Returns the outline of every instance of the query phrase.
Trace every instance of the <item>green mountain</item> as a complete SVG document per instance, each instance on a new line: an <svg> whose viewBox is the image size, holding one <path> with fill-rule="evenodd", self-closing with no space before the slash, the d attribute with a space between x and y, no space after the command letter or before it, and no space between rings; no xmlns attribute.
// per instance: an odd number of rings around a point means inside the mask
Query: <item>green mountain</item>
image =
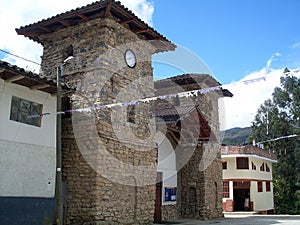
<svg viewBox="0 0 300 225"><path fill-rule="evenodd" d="M223 131L221 131L221 138L223 137L222 145L223 144L228 145L232 145L243 144L248 142L247 140L252 133L250 126L245 128L233 128Z"/></svg>

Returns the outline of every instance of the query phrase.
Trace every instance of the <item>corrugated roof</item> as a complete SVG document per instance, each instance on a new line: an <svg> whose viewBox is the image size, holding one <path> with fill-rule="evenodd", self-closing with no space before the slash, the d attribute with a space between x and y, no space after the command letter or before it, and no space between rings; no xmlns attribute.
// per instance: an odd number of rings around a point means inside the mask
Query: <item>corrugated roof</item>
<svg viewBox="0 0 300 225"><path fill-rule="evenodd" d="M58 30L63 29L69 26L74 26L80 23L86 22L98 18L102 18L107 17L111 13L117 21L121 24L127 24L130 30L138 34L142 34L148 40L152 41L152 43L155 47L165 51L168 50L173 50L177 47L172 43L165 37L159 33L139 18L130 10L124 6L118 1L110 0L100 0L82 7L77 8L48 18L32 24L21 27L15 30L18 34L23 35L37 42L42 44L42 40L38 37L41 35L54 32Z"/></svg>

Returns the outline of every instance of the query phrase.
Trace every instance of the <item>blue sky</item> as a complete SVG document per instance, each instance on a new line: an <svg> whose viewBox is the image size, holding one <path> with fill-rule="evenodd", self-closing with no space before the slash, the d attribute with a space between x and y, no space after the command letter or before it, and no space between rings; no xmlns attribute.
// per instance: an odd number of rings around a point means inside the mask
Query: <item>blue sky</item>
<svg viewBox="0 0 300 225"><path fill-rule="evenodd" d="M300 43L300 25L300 1L296 0L191 0L184 1L175 0L155 0L154 3L155 10L153 16L153 22L155 29L162 33L176 44L186 47L196 53L210 68L218 80L222 83L228 83L235 80L239 80L248 74L263 67L269 58L276 53L280 53L281 57L276 57L272 63L272 68L276 69L284 67L288 67L295 68L300 66ZM157 76L162 72L157 71Z"/></svg>
<svg viewBox="0 0 300 225"><path fill-rule="evenodd" d="M155 62L160 58L176 58L175 66L164 66L160 63L154 63L154 75L155 79L163 78L189 72L198 73L210 73L228 89L234 94L234 98L227 98L222 101L221 115L224 121L221 129L250 126L259 106L270 96L274 88L279 85L279 79L285 66L295 71L300 68L300 0L161 0L120 0L123 4L132 10L137 15L178 46L178 50L174 53L157 55L153 58ZM42 46L22 36L16 34L15 28L33 23L66 11L94 2L94 0L54 0L48 1L26 0L1 1L0 14L0 48L34 61L39 62L42 54ZM35 72L39 71L38 67L23 60L4 54L0 52L0 59L5 60L11 63ZM247 86L243 85L243 80L255 79L260 77L267 77L266 82L254 83Z"/></svg>

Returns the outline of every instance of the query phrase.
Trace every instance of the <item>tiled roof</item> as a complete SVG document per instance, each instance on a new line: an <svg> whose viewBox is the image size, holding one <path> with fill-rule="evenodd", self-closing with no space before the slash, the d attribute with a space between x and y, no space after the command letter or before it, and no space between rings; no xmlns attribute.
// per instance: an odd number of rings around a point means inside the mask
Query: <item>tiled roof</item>
<svg viewBox="0 0 300 225"><path fill-rule="evenodd" d="M200 89L204 88L211 87L221 86L221 84L209 74L182 74L184 75L180 75L160 80L155 81L154 85L157 93L157 95L170 94L168 89L170 89L170 87L175 87L178 85L182 87L185 91L190 91L196 88L196 89ZM229 90L221 88L221 94L225 97L232 97L233 95ZM190 86L185 86L185 85L189 85Z"/></svg>
<svg viewBox="0 0 300 225"><path fill-rule="evenodd" d="M254 155L270 159L276 161L277 159L277 158L276 154L272 153L271 151L267 150L251 145L248 145L244 146L222 146L221 150L222 156L229 155L235 155L239 154L241 155L245 154L250 155Z"/></svg>
<svg viewBox="0 0 300 225"><path fill-rule="evenodd" d="M130 10L124 6L118 1L110 0L100 0L82 7L77 8L40 21L29 25L23 26L15 30L18 34L23 35L39 43L42 43L42 40L40 39L40 35L51 33L70 26L74 26L80 23L82 23L98 18L102 18L106 17L110 14L112 14L114 18L118 23L129 26L125 26L137 34L144 35L145 39L151 41L154 46L162 51L167 50L174 50L176 46L172 43L165 37L144 22L139 18Z"/></svg>
<svg viewBox="0 0 300 225"><path fill-rule="evenodd" d="M182 116L194 110L195 110L195 106L182 106L180 107L172 108L158 109L155 111L155 115L159 117L178 116Z"/></svg>
<svg viewBox="0 0 300 225"><path fill-rule="evenodd" d="M159 119L164 121L167 122L171 122L175 124L179 121L182 120L180 121L186 120L186 123L189 123L189 126L193 129L198 129L200 138L204 139L208 139L212 137L215 138L208 123L205 119L200 110L199 106L191 105L193 106L180 106L173 108L156 109L155 111L155 115L157 119L157 122L159 122Z"/></svg>
<svg viewBox="0 0 300 225"><path fill-rule="evenodd" d="M32 89L43 91L52 94L56 93L56 81L54 80L48 80L35 73L26 70L15 65L13 65L7 62L3 61L0 60L0 78L8 82L13 83L31 88Z"/></svg>

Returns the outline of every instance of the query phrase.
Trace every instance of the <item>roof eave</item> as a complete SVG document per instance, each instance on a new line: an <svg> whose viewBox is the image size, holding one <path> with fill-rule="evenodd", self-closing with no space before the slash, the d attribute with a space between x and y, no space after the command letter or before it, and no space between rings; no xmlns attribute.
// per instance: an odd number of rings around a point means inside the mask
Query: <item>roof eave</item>
<svg viewBox="0 0 300 225"><path fill-rule="evenodd" d="M41 44L43 44L40 38L41 35L54 32L65 28L69 26L74 26L80 23L84 23L90 19L103 18L107 17L110 13L114 14L119 20L118 23L123 24L127 24L130 30L135 33L144 35L146 40L151 41L151 44L156 47L157 51L155 52L170 51L174 51L177 45L174 44L165 37L159 33L139 18L131 11L120 3L112 0L107 0L103 1L98 1L76 9L62 13L52 17L40 21L32 24L21 27L16 29L17 34L22 35L28 38ZM133 28L138 26L138 30Z"/></svg>

